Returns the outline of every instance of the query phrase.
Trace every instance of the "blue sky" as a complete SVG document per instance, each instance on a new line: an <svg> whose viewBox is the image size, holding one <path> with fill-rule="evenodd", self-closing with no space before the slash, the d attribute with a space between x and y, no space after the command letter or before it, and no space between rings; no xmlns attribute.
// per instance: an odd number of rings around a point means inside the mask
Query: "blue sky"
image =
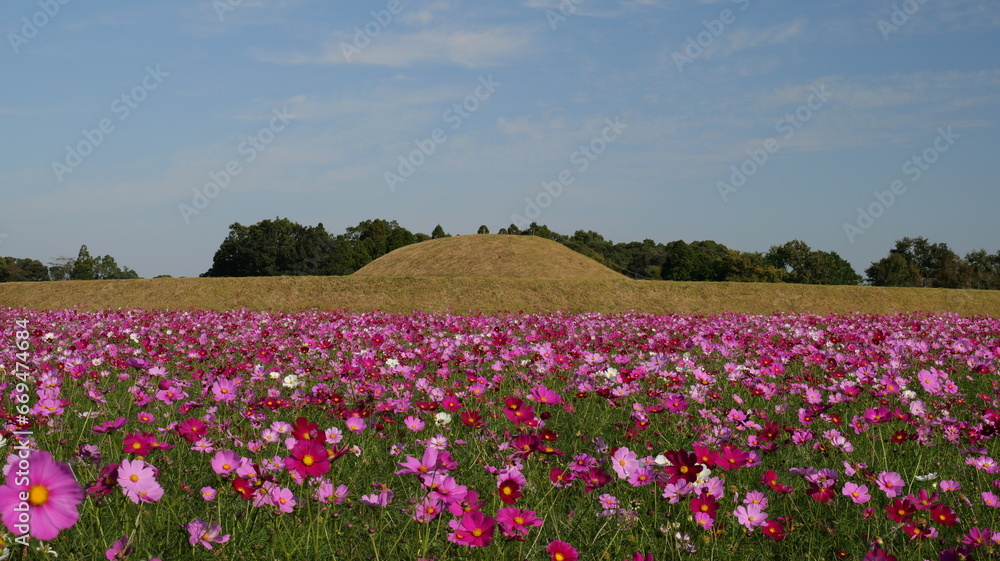
<svg viewBox="0 0 1000 561"><path fill-rule="evenodd" d="M1 57L5 87L0 97L0 254L50 261L88 245L92 254L109 254L141 275L196 276L207 270L231 223L249 224L278 216L338 233L366 218L394 219L412 231L428 233L439 223L451 234L469 234L485 223L493 232L525 216L564 234L591 229L614 241L713 240L743 251L762 251L795 238L845 257L860 272L905 236L923 236L963 254L974 249L1000 250L1000 191L996 172L1000 142L1000 4L986 0L849 0L834 2L742 0L478 0L347 1L263 0L146 1L16 0L0 5Z"/></svg>

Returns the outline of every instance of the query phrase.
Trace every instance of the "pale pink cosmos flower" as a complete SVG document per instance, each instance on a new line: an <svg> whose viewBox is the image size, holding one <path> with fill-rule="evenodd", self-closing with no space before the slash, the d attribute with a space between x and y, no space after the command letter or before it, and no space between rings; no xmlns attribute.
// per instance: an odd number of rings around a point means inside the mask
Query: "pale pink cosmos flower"
<svg viewBox="0 0 1000 561"><path fill-rule="evenodd" d="M948 492L954 492L960 490L962 487L960 482L952 480L942 480L939 485L941 491Z"/></svg>
<svg viewBox="0 0 1000 561"><path fill-rule="evenodd" d="M621 447L611 457L612 466L617 475L622 479L627 479L631 472L638 468L638 464L637 455L626 447Z"/></svg>
<svg viewBox="0 0 1000 561"><path fill-rule="evenodd" d="M849 498L856 504L862 504L866 503L870 500L871 496L866 485L861 485L851 482L846 482L842 490L842 493Z"/></svg>
<svg viewBox="0 0 1000 561"><path fill-rule="evenodd" d="M767 519L768 515L757 505L751 504L737 507L733 514L737 517L738 522L750 530L762 525Z"/></svg>
<svg viewBox="0 0 1000 561"><path fill-rule="evenodd" d="M196 519L187 525L187 529L190 535L189 542L192 546L200 543L209 550L213 549L213 543L221 544L227 542L230 538L230 534L221 535L221 525L215 524L210 527L200 519Z"/></svg>

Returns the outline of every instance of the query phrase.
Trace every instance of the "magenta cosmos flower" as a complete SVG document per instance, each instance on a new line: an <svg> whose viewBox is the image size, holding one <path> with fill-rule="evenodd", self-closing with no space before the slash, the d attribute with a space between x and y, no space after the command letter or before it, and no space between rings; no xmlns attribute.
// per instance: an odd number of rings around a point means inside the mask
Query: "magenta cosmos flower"
<svg viewBox="0 0 1000 561"><path fill-rule="evenodd" d="M480 547L488 545L492 542L495 528L495 519L478 511L465 513L461 518L450 520L449 527L454 531L448 535L449 542L472 547Z"/></svg>
<svg viewBox="0 0 1000 561"><path fill-rule="evenodd" d="M79 518L77 507L84 499L84 493L67 464L55 461L47 451L33 452L26 460L21 460L10 467L6 485L0 487L0 507L4 524L11 533L17 534L30 533L31 537L41 540L50 540L56 537L61 530L72 527Z"/></svg>
<svg viewBox="0 0 1000 561"><path fill-rule="evenodd" d="M284 464L287 470L296 472L303 477L325 475L330 469L330 464L328 452L323 444L314 440L298 440L292 449L292 455L284 459Z"/></svg>
<svg viewBox="0 0 1000 561"><path fill-rule="evenodd" d="M579 557L576 549L568 543L558 540L554 540L547 546L546 550L550 555L550 561L577 561Z"/></svg>

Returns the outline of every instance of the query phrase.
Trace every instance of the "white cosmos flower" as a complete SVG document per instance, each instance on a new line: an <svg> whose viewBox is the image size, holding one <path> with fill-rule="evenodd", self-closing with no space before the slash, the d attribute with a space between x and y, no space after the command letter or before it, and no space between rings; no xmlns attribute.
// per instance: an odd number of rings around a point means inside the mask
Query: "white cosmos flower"
<svg viewBox="0 0 1000 561"><path fill-rule="evenodd" d="M297 375L293 374L289 374L284 377L282 385L287 388L292 388L296 387L299 383L299 379Z"/></svg>
<svg viewBox="0 0 1000 561"><path fill-rule="evenodd" d="M434 418L436 426L441 426L446 425L450 422L452 418L450 414L442 411L435 414Z"/></svg>

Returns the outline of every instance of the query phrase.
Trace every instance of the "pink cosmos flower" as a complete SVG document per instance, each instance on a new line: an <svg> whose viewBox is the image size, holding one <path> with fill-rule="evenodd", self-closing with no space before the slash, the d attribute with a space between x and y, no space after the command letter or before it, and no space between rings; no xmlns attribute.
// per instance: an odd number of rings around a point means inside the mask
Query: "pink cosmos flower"
<svg viewBox="0 0 1000 561"><path fill-rule="evenodd" d="M899 474L895 472L881 472L877 478L876 482L880 489L883 490L888 498L895 498L905 486L905 483Z"/></svg>
<svg viewBox="0 0 1000 561"><path fill-rule="evenodd" d="M572 546L569 543L558 540L554 540L547 546L546 550L550 555L550 561L577 561L579 557L577 550Z"/></svg>
<svg viewBox="0 0 1000 561"><path fill-rule="evenodd" d="M124 559L132 552L133 548L128 543L128 536L121 536L123 537L115 542L114 543L111 548L106 551L105 556L107 560L112 561L118 559Z"/></svg>
<svg viewBox="0 0 1000 561"><path fill-rule="evenodd" d="M981 497L985 504L992 507L996 508L1000 507L1000 499L998 499L997 495L992 492L986 491L987 492L982 492Z"/></svg>
<svg viewBox="0 0 1000 561"><path fill-rule="evenodd" d="M961 485L958 481L948 480L942 480L939 486L942 492L954 492L959 490L963 487Z"/></svg>
<svg viewBox="0 0 1000 561"><path fill-rule="evenodd" d="M366 422L361 418L356 416L352 416L345 421L346 427L352 432L356 433L360 433L364 431L367 426Z"/></svg>
<svg viewBox="0 0 1000 561"><path fill-rule="evenodd" d="M406 427L412 431L417 432L425 428L425 423L420 419L411 415L408 415L403 422Z"/></svg>
<svg viewBox="0 0 1000 561"><path fill-rule="evenodd" d="M227 450L217 452L211 461L211 465L216 474L228 474L236 470L240 466L241 457L233 451Z"/></svg>
<svg viewBox="0 0 1000 561"><path fill-rule="evenodd" d="M213 549L213 543L226 543L230 538L230 534L221 535L221 525L215 524L210 527L200 519L196 519L187 525L187 529L190 533L189 542L192 546L200 543L209 550Z"/></svg>
<svg viewBox="0 0 1000 561"><path fill-rule="evenodd" d="M861 485L851 482L846 482L841 493L848 497L856 504L862 504L866 503L870 500L871 496L866 485Z"/></svg>
<svg viewBox="0 0 1000 561"><path fill-rule="evenodd" d="M6 485L0 487L0 509L3 521L9 532L19 535L29 532L31 537L45 541L54 539L61 530L73 527L79 516L77 506L83 501L84 493L67 464L55 461L48 452L38 451L30 454L26 460L28 464L26 476L12 477L8 476ZM25 507L30 524L22 523ZM22 493L27 495L27 501L21 501Z"/></svg>
<svg viewBox="0 0 1000 561"><path fill-rule="evenodd" d="M752 505L739 506L734 513L739 523L743 525L750 530L762 525L766 520L768 516L758 505Z"/></svg>
<svg viewBox="0 0 1000 561"><path fill-rule="evenodd" d="M518 540L523 540L530 531L528 526L539 527L543 525L543 521L537 517L536 511L526 510L515 507L506 507L498 510L496 518L505 537Z"/></svg>
<svg viewBox="0 0 1000 561"><path fill-rule="evenodd" d="M156 475L155 468L141 460L126 460L122 461L118 471L118 482L126 496L135 503L144 502L155 502L161 498L164 491L155 479Z"/></svg>
<svg viewBox="0 0 1000 561"><path fill-rule="evenodd" d="M631 472L638 468L639 463L637 459L637 455L626 447L621 447L611 457L611 463L614 470L620 479L627 479Z"/></svg>
<svg viewBox="0 0 1000 561"><path fill-rule="evenodd" d="M209 501L214 500L217 494L216 490L214 488L207 486L201 488L200 492L204 500Z"/></svg>
<svg viewBox="0 0 1000 561"><path fill-rule="evenodd" d="M714 519L709 513L705 512L695 512L693 515L694 521L701 527L706 530L710 529L714 527Z"/></svg>
<svg viewBox="0 0 1000 561"><path fill-rule="evenodd" d="M233 381L228 379L221 379L214 382L212 389L213 396L216 402L221 402L225 403L235 401L238 397L237 387Z"/></svg>

